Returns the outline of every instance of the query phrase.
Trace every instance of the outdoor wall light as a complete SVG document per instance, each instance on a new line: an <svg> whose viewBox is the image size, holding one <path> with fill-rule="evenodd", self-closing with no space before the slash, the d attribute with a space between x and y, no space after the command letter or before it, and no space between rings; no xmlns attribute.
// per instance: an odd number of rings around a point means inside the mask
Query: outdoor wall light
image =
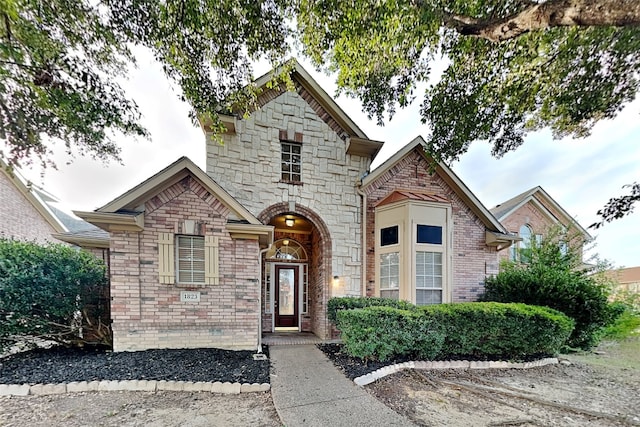
<svg viewBox="0 0 640 427"><path fill-rule="evenodd" d="M288 246L290 242L288 242L290 241L286 239L282 241L283 245Z"/></svg>
<svg viewBox="0 0 640 427"><path fill-rule="evenodd" d="M285 220L285 224L289 227L293 227L295 222L296 221L292 218L286 218Z"/></svg>
<svg viewBox="0 0 640 427"><path fill-rule="evenodd" d="M332 284L333 288L337 289L340 285L340 277L338 275L334 275L333 277Z"/></svg>

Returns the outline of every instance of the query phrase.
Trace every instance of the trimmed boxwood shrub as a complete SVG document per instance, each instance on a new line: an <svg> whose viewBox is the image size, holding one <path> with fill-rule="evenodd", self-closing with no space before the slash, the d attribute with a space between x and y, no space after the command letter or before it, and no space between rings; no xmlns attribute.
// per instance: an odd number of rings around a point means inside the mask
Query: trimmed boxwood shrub
<svg viewBox="0 0 640 427"><path fill-rule="evenodd" d="M536 355L553 355L558 353L569 337L574 327L574 321L560 312L546 307L533 306L513 303L509 304L492 302L486 303L473 302L435 305L420 307L419 310L427 317L444 328L445 338L441 351L440 357L457 357L521 359Z"/></svg>
<svg viewBox="0 0 640 427"><path fill-rule="evenodd" d="M367 360L375 360L386 361L396 356L411 355L421 359L432 359L439 353L445 338L443 328L431 319L417 311L402 310L390 307L373 306L361 309L341 310L337 314L344 344L349 354Z"/></svg>
<svg viewBox="0 0 640 427"><path fill-rule="evenodd" d="M368 360L388 360L398 356L429 360L434 359L457 358L521 360L533 356L557 354L572 332L575 322L565 315L553 309L522 304L484 303L467 303L447 304L419 307L411 306L408 311L390 307L373 306L348 310L338 310L337 315L338 324L347 352L353 356Z"/></svg>
<svg viewBox="0 0 640 427"><path fill-rule="evenodd" d="M376 306L380 306L391 307L403 310L415 310L416 306L406 301L384 298L370 297L333 297L328 302L328 316L331 321L336 323L338 322L337 313L340 310L346 310Z"/></svg>

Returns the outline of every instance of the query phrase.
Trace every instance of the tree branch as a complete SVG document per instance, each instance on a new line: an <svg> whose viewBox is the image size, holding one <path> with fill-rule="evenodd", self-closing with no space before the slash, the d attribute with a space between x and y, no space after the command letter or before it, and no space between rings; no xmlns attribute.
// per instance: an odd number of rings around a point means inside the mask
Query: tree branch
<svg viewBox="0 0 640 427"><path fill-rule="evenodd" d="M500 42L515 38L529 32L550 28L566 26L635 26L640 25L640 1L636 0L551 0L538 4L530 4L517 13L499 19L478 19L473 17L449 14L444 17L444 25L455 30L462 35L483 38L493 42Z"/></svg>
<svg viewBox="0 0 640 427"><path fill-rule="evenodd" d="M589 228L597 229L601 227L606 223L623 217L633 212L633 208L635 203L640 201L640 183L635 183L633 184L626 185L622 188L631 188L630 194L614 198L611 198L603 208L596 213L602 217L602 221L590 225Z"/></svg>

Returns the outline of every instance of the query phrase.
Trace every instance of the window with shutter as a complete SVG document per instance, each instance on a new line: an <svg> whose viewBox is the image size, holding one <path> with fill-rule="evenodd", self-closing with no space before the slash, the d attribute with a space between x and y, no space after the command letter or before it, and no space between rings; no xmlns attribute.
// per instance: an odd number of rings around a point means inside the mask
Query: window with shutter
<svg viewBox="0 0 640 427"><path fill-rule="evenodd" d="M159 233L158 238L159 270L159 281L163 284L185 284L214 285L219 283L219 260L218 237L213 236L177 235L170 233Z"/></svg>
<svg viewBox="0 0 640 427"><path fill-rule="evenodd" d="M214 236L205 236L204 240L205 248L205 283L211 285L217 285L219 282L219 250L218 246L219 242L219 238Z"/></svg>
<svg viewBox="0 0 640 427"><path fill-rule="evenodd" d="M205 284L205 238L202 236L189 236L179 235L177 238L176 252L177 278L179 284Z"/></svg>
<svg viewBox="0 0 640 427"><path fill-rule="evenodd" d="M158 238L159 273L159 281L163 284L175 284L174 259L174 255L175 251L174 246L174 233L159 233Z"/></svg>

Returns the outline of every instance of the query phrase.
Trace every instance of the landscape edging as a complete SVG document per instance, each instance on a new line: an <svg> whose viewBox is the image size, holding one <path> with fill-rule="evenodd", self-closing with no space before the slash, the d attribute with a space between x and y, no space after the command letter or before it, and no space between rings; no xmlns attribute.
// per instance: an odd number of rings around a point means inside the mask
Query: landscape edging
<svg viewBox="0 0 640 427"><path fill-rule="evenodd" d="M104 380L100 381L88 381L53 384L0 384L0 396L50 395L79 392L102 391L191 391L227 394L235 394L255 392L265 392L270 390L270 383L262 383L198 382L156 380Z"/></svg>
<svg viewBox="0 0 640 427"><path fill-rule="evenodd" d="M560 363L557 358L546 358L535 361L529 362L486 361L412 361L386 366L377 370L356 378L353 380L356 385L363 386L370 384L381 378L398 372L405 369L419 369L423 370L444 369L525 369Z"/></svg>

